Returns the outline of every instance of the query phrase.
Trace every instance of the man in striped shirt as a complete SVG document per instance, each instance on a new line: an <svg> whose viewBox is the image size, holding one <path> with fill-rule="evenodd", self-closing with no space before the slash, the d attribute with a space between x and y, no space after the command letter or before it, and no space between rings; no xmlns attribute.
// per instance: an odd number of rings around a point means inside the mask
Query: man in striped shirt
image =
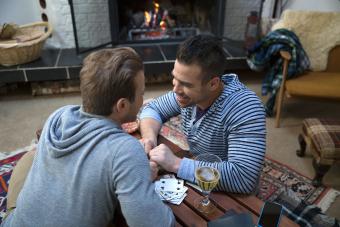
<svg viewBox="0 0 340 227"><path fill-rule="evenodd" d="M222 173L216 190L241 193L253 193L257 186L264 159L266 141L265 114L263 105L257 96L240 82L235 74L223 75L225 67L225 55L220 43L216 38L210 36L198 35L186 40L180 45L172 73L173 79L173 90L149 103L142 111L140 128L145 149L149 156L151 161L155 162L167 171L177 173L177 177L193 182L195 181L194 176L195 161L190 159L176 157L166 145L162 144L157 146L157 136L162 124L171 117L181 114L182 120L182 128L187 138L190 150L195 155L206 152L218 155L224 162L214 165Z"/></svg>

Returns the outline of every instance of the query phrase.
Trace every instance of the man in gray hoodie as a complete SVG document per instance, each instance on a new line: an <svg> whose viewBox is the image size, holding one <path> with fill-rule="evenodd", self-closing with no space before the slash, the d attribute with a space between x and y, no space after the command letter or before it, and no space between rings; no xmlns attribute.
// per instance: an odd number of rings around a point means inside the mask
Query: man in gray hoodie
<svg viewBox="0 0 340 227"><path fill-rule="evenodd" d="M148 160L140 141L122 131L121 124L135 120L137 113L143 102L144 84L143 62L134 50L130 48L117 48L100 50L91 54L84 60L83 67L80 73L82 106L66 106L59 109L50 116L44 125L32 165L15 205L4 220L1 226L58 226L69 227L82 226L90 227L106 226L113 221L115 211L119 203L123 214L129 226L174 226L174 217L168 206L164 205L154 190L154 186L151 180L152 164Z"/></svg>

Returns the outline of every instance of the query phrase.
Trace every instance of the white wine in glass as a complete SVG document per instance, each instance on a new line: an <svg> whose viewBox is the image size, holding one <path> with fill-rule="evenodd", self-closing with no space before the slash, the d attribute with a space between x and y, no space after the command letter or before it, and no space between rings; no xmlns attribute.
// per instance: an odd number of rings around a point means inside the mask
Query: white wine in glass
<svg viewBox="0 0 340 227"><path fill-rule="evenodd" d="M204 166L196 169L195 174L196 179L198 184L203 191L207 191L209 192L213 190L211 189L214 189L218 182L220 177L220 175L217 169L210 167L204 167Z"/></svg>
<svg viewBox="0 0 340 227"><path fill-rule="evenodd" d="M195 160L200 162L196 164L195 172L195 177L198 184L202 190L204 197L196 199L194 203L195 207L201 212L205 213L209 213L213 212L216 208L209 200L209 195L212 190L216 187L220 178L220 173L216 167L218 163L222 161L218 156L207 153L198 155Z"/></svg>

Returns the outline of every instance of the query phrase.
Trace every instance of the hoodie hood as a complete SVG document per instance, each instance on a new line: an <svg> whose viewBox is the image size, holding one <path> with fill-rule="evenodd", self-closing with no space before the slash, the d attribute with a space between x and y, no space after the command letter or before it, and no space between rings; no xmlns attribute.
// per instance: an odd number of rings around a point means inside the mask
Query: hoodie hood
<svg viewBox="0 0 340 227"><path fill-rule="evenodd" d="M105 134L108 136L113 133L118 131L123 132L120 125L105 117L86 113L82 110L81 106L66 106L59 109L51 115L44 127L42 134L42 138L41 145L46 147L49 154L53 157L58 158L67 155L72 152L81 149L82 146L88 146L89 144L96 145L101 140L106 137Z"/></svg>

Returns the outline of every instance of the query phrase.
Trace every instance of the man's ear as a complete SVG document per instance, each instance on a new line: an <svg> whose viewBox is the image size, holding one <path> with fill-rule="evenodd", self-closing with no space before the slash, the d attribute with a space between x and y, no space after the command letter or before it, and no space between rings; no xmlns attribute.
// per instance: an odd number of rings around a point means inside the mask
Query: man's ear
<svg viewBox="0 0 340 227"><path fill-rule="evenodd" d="M115 106L115 110L116 108L117 113L121 113L125 112L128 108L130 103L126 98L121 98L116 102Z"/></svg>
<svg viewBox="0 0 340 227"><path fill-rule="evenodd" d="M221 81L219 77L215 76L217 77L213 77L209 82L209 86L210 90L214 90L218 89L220 85L220 81Z"/></svg>

